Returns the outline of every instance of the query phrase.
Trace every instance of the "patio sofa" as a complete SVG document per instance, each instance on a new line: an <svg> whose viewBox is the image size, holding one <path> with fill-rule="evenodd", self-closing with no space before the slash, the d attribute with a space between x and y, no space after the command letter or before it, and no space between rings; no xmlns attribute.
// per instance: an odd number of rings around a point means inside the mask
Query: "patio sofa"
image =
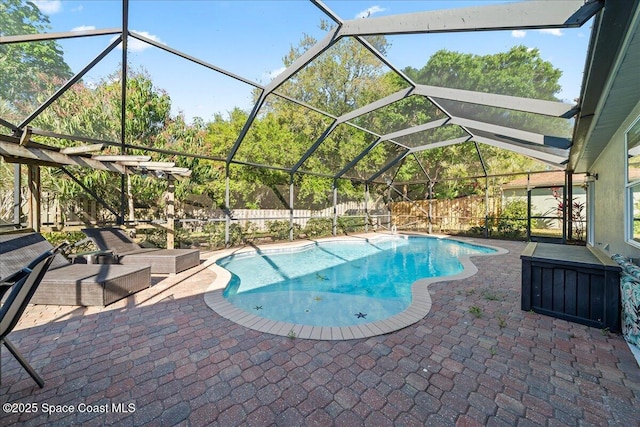
<svg viewBox="0 0 640 427"><path fill-rule="evenodd" d="M150 267L141 265L136 266L126 265L103 265L71 264L62 254L56 254L47 272L31 300L31 304L45 304L91 306L105 306L150 286ZM0 234L0 282L11 281L11 277L19 271L38 255L54 247L39 233L28 232L19 233Z"/></svg>
<svg viewBox="0 0 640 427"><path fill-rule="evenodd" d="M110 251L113 255L118 263L126 265L144 265L151 266L151 274L174 274L199 265L200 261L200 253L198 249L174 249L142 248L129 237L124 230L117 228L91 228L82 230L95 244L101 251Z"/></svg>
<svg viewBox="0 0 640 427"><path fill-rule="evenodd" d="M618 254L612 256L612 259L618 263L622 269L620 281L621 293L622 315L622 331L626 341L640 348L640 267L636 265L628 259Z"/></svg>

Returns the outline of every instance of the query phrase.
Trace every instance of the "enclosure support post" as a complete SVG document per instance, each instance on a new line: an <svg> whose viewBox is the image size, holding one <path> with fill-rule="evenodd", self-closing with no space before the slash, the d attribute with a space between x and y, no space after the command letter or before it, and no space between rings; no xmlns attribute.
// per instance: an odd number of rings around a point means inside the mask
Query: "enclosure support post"
<svg viewBox="0 0 640 427"><path fill-rule="evenodd" d="M337 235L337 198L338 194L337 187L337 183L334 179L333 188L333 220L332 231L332 235L335 236Z"/></svg>
<svg viewBox="0 0 640 427"><path fill-rule="evenodd" d="M388 186L388 215L388 229L390 232L393 228L394 224L392 224L393 215L392 212L392 196L391 183L389 183Z"/></svg>
<svg viewBox="0 0 640 427"><path fill-rule="evenodd" d="M567 169L567 200L566 204L567 208L567 235L568 240L573 240L573 178L573 171Z"/></svg>
<svg viewBox="0 0 640 427"><path fill-rule="evenodd" d="M175 178L172 174L168 174L167 177L167 243L167 249L175 249L175 204L174 206L175 198Z"/></svg>
<svg viewBox="0 0 640 427"><path fill-rule="evenodd" d="M489 203L488 182L488 178L489 177L485 176L485 222L484 233L484 237L487 238L489 237Z"/></svg>
<svg viewBox="0 0 640 427"><path fill-rule="evenodd" d="M531 218L532 204L531 193L532 189L530 186L530 176L528 173L527 178L527 210L526 227L527 241L531 241Z"/></svg>
<svg viewBox="0 0 640 427"><path fill-rule="evenodd" d="M128 56L128 33L129 29L128 24L128 0L122 1L122 46L121 79L121 106L122 104L120 119L121 124L120 137L120 154L125 155L127 151L126 144L126 118L127 92ZM117 225L124 225L127 207L126 186L126 175L122 173L120 185L120 211L116 221Z"/></svg>
<svg viewBox="0 0 640 427"><path fill-rule="evenodd" d="M135 228L135 210L133 193L130 173L127 168L124 175L126 180L127 186L127 192L128 214L128 218L129 226Z"/></svg>
<svg viewBox="0 0 640 427"><path fill-rule="evenodd" d="M573 171L567 169L566 174L566 179L567 183L566 188L566 197L565 201L566 211L566 221L567 219L566 234L567 238L570 242L573 238L573 192Z"/></svg>
<svg viewBox="0 0 640 427"><path fill-rule="evenodd" d="M290 213L289 224L289 240L292 241L294 240L294 191L293 174L291 174L290 184L289 191L289 209Z"/></svg>
<svg viewBox="0 0 640 427"><path fill-rule="evenodd" d="M41 198L40 167L36 165L28 165L28 178L29 200L29 208L28 227L32 229L36 232L40 232L41 226L40 210L41 204Z"/></svg>
<svg viewBox="0 0 640 427"><path fill-rule="evenodd" d="M433 208L432 206L433 202L433 181L429 178L428 185L428 233L432 235Z"/></svg>
<svg viewBox="0 0 640 427"><path fill-rule="evenodd" d="M14 187L13 206L14 218L13 222L15 226L20 224L21 198L21 167L19 163L15 163L14 166Z"/></svg>
<svg viewBox="0 0 640 427"><path fill-rule="evenodd" d="M229 169L227 165L226 177L225 190L225 247L229 247L230 243L230 223L231 219L230 212L231 214L230 205L230 184Z"/></svg>
<svg viewBox="0 0 640 427"><path fill-rule="evenodd" d="M365 221L365 227L364 225L365 232L369 232L369 223L370 221L368 209L369 195L369 183L365 181L365 201L364 205Z"/></svg>

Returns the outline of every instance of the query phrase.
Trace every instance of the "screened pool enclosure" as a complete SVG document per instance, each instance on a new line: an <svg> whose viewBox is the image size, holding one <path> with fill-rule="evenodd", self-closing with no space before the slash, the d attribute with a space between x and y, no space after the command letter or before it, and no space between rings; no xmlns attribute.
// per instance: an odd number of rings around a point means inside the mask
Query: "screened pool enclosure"
<svg viewBox="0 0 640 427"><path fill-rule="evenodd" d="M8 23L0 31L0 140L3 228L67 229L76 226L116 224L168 230L168 245L196 243L199 235L214 247L260 238L291 239L357 231L415 229L430 232L469 232L484 236L518 234L534 228L554 229L551 235L569 238L583 222L584 204L572 194L589 179L573 181L574 171L568 165L582 95L590 33L599 27L605 1L563 0L559 1L381 2L375 6L362 2L328 1L291 2L125 1L91 2L82 11L75 3L62 1L62 10L52 12L27 2L10 1L0 8ZM525 180L525 191L533 189L536 176L553 173L556 179L542 196L553 201L534 212L526 197L506 192L512 182ZM165 19L151 19L151 10Z"/></svg>

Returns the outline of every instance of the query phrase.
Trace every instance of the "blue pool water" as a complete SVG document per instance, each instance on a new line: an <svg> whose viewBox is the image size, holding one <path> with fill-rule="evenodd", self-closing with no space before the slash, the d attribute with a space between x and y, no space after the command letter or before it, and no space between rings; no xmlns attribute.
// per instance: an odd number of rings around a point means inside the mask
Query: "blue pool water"
<svg viewBox="0 0 640 427"><path fill-rule="evenodd" d="M233 273L224 293L228 301L248 312L274 320L314 326L346 326L388 318L406 309L412 301L411 286L418 279L452 275L462 272L463 268L459 260L459 256L496 252L492 249L451 240L426 237L392 236L371 241L350 242L340 241L318 243L295 249L263 251L229 256L218 260L217 264Z"/></svg>

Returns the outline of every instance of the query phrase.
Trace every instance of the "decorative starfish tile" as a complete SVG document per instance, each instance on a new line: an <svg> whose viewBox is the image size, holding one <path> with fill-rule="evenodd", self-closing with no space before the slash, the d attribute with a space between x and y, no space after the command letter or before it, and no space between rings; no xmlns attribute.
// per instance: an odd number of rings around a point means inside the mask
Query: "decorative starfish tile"
<svg viewBox="0 0 640 427"><path fill-rule="evenodd" d="M262 308L262 306L257 306L256 305L255 310L261 310Z"/></svg>
<svg viewBox="0 0 640 427"><path fill-rule="evenodd" d="M360 312L358 313L357 313L354 315L358 318L366 318L367 314L365 312L364 314Z"/></svg>

